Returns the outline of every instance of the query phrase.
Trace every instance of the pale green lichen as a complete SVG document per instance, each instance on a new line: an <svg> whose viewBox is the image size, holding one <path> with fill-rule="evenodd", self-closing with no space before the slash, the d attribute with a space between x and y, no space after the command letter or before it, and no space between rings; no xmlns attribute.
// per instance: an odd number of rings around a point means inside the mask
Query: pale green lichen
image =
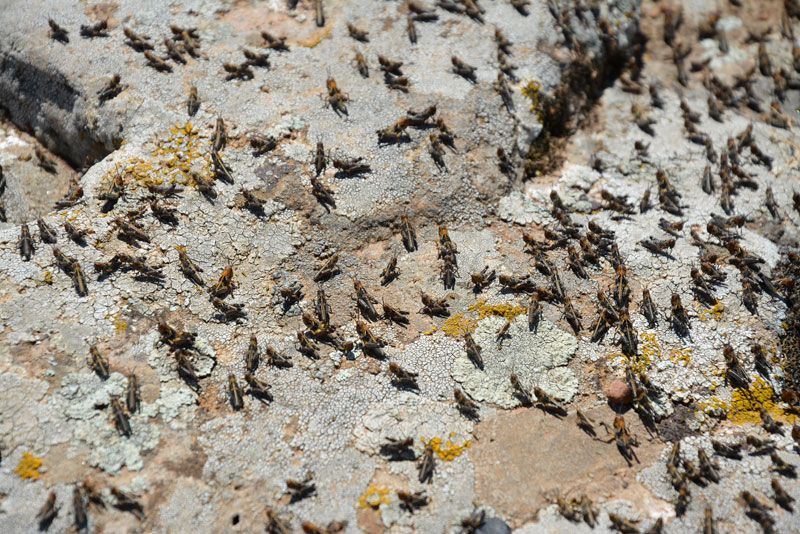
<svg viewBox="0 0 800 534"><path fill-rule="evenodd" d="M482 348L483 370L479 369L470 361L465 352L453 361L451 375L472 398L481 402L488 402L504 408L511 408L519 404L513 393L509 378L511 373L516 373L525 388L540 387L550 394L565 401L571 399L577 391L578 383L573 371L566 366L578 346L574 336L546 320L541 321L536 333L529 332L526 317L518 317L512 321L507 337L499 345L496 339L497 330L505 324L505 318L491 316L479 321L473 337Z"/></svg>

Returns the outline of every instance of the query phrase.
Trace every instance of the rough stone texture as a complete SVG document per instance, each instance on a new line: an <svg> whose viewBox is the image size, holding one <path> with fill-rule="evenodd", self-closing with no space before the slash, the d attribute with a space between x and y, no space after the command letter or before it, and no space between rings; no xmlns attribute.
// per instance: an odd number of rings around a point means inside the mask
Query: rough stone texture
<svg viewBox="0 0 800 534"><path fill-rule="evenodd" d="M344 273L325 283L338 324L349 322L350 274L401 308L416 310L410 283L431 292L441 283L431 268L437 261L427 217L478 221L511 183L495 169L494 146L500 142L511 156L525 149L542 128L518 88L532 79L552 90L571 66L538 51L552 49L563 39L545 5L534 5L526 18L506 4L486 4L485 25L440 10L440 22L416 24L420 43L411 47L403 30L407 6L371 2L326 4L326 27L314 27L309 4L289 13L283 5L200 2L184 3L165 17L162 3L61 3L7 5L0 16L8 30L0 39L0 92L9 120L37 137L36 142L9 128L2 137L2 163L8 183L4 198L11 221L30 220L65 193L71 176L59 162L58 187L45 193L30 147L39 142L77 167L91 166L80 180L86 199L74 208L51 213L44 220L58 232L59 248L79 262L88 277L89 297L76 296L70 278L54 265L49 247L35 239L36 254L29 263L18 259L16 226L5 229L0 260L5 277L0 315L4 324L2 416L4 494L2 524L17 532L32 528L35 508L16 504L43 500L47 487L58 487L59 514L51 529L64 530L71 519L69 486L89 476L132 492L143 500L149 529L210 531L230 528L253 529L264 520L264 500L299 522L347 520L351 529L368 528L358 501L383 468L408 489L421 489L413 463L387 463L375 454L385 437L415 437L415 453L422 454L422 438L469 443L472 426L452 406L452 363L463 349L443 335L418 337L431 323L416 313L408 330L377 324L372 328L391 342L386 353L406 368L419 372L420 395L396 391L386 375L386 364L325 349L319 362L299 359L293 350L300 306L284 312L272 296L293 279L307 286L302 309L308 309L318 259L338 250L354 250L340 260ZM230 142L223 155L237 183L221 188L213 205L195 193L181 195L176 204L180 224L171 228L146 220L150 241L133 248L116 239L112 219L148 199L142 182L186 183L189 171L205 172L210 135L216 116L225 118ZM392 498L377 511L385 527L438 531L470 512L474 495L473 469L467 453L439 462L429 492L436 504L409 517ZM246 397L246 412L229 415L225 376L240 373L249 333L295 360L292 369L258 371L270 383L275 400L267 406ZM437 170L427 153L427 131L412 131L410 143L377 148L376 130L390 125L408 109L421 109L433 103L457 137L457 148L446 155L447 171ZM124 45L123 26L151 37L160 55L171 24L199 27L203 55L165 75L146 67L143 55ZM246 306L248 320L233 325L220 322L204 294L180 274L175 246L183 246L211 282L226 264L233 265L237 286L231 299ZM308 191L314 144L323 140L331 157L365 157L374 170L365 178L337 179L330 170L322 179L335 189L337 209L323 216ZM401 280L382 292L377 291L377 274L396 245L386 241L388 223L407 210L414 214L422 247L417 255L400 257ZM179 378L175 362L158 342L155 323L162 319L199 334L193 362L202 386L196 393ZM289 52L270 54L271 69L257 69L254 80L225 82L221 63L239 61L241 48L258 49L262 29L288 36ZM520 83L514 89L516 116L508 117L491 85L496 75L494 25L511 39ZM494 234L487 229L453 232L464 273L501 262ZM153 284L122 271L97 281L91 264L128 250L163 268L164 284ZM131 419L132 437L119 436L111 423L108 395L122 395L131 371L141 382L142 407ZM376 55L403 60L412 91L405 95L382 84ZM320 495L286 507L284 479L301 477L312 472ZM94 199L121 168L125 172L126 196L106 215ZM635 4L614 1L602 13L618 24L623 42L636 28ZM348 117L338 117L324 102L325 78L333 76L350 97ZM26 450L43 457L43 477L37 482L22 481L12 471ZM93 527L109 530L131 528L136 518L111 509L91 512ZM115 371L103 382L86 367L88 348L96 343ZM279 138L278 148L261 158L252 157L246 139L255 132ZM262 190L267 199L260 219L241 208L241 188ZM450 56L455 53L478 68L475 86L451 73ZM575 28L586 46L599 53L597 20L592 16ZM124 91L101 105L95 96L114 72L121 75ZM65 220L92 231L84 248L69 242L60 227ZM44 12L70 31L68 45L48 40ZM197 85L202 107L188 128L185 101L190 83ZM85 40L77 27L108 19L110 36ZM346 33L346 21L371 30L371 43L356 46ZM357 76L351 60L356 47L366 55L372 72L368 81ZM463 286L453 306L467 306L468 287ZM341 327L344 336L355 336L351 322Z"/></svg>
<svg viewBox="0 0 800 534"><path fill-rule="evenodd" d="M51 211L51 206L66 193L70 179L78 178L75 172L55 155L49 155L56 167L56 173L49 173L38 166L34 148L40 146L36 139L17 130L12 124L0 120L0 166L4 170L2 175L5 182L5 189L0 197L0 204L4 209L7 222L18 223L32 220Z"/></svg>
<svg viewBox="0 0 800 534"><path fill-rule="evenodd" d="M486 3L485 25L440 10L438 23L417 23L418 45L411 46L405 31L405 5L364 2L334 3L326 7L326 27L316 28L309 4L287 13L286 7L258 2L251 5L199 0L185 3L165 20L161 2L111 3L86 6L77 2L42 3L42 9L24 2L4 10L3 68L0 72L0 93L14 121L46 140L45 144L79 165L111 151L122 140L133 145L185 119L188 85L196 84L202 104L194 123L212 125L217 114L229 121L231 134L265 133L287 120L302 124L299 134L276 149L284 165L301 175L286 177L293 187L308 187L307 169L315 141L321 140L336 157L366 157L373 169L367 179L336 180L338 210L323 225L336 232L384 226L410 205L419 215L478 220L489 202L510 187L506 178L494 169L495 145L501 142L508 153L524 150L541 128L521 92L514 90L515 116L510 120L491 84L496 78L496 49L492 35L496 24L514 45L512 58L520 81L537 80L545 90L558 86L565 67L538 49L550 49L562 39L544 3L533 3L526 18L505 3ZM459 138L457 152L446 155L447 172L438 170L427 154L427 131L411 131L412 142L377 149L376 131L392 124L408 109L422 109L436 102L439 112ZM151 37L162 54L162 40L170 35L169 24L199 28L203 57L174 68L174 73L160 73L145 66L144 56L123 43L122 27ZM271 69L255 69L254 80L224 82L223 62L242 62L241 48L259 49L261 29L288 37L289 52L270 54ZM618 27L622 46L635 30L636 1L617 0L604 6L603 14ZM403 71L411 83L408 94L386 88L377 64L377 54L404 61ZM324 104L325 79L331 76L349 96L348 115L342 119ZM95 94L113 73L120 73L128 88L105 105L98 106ZM48 39L42 17L31 15L46 11L72 32L67 46ZM259 161L239 151L225 155L235 175L258 174ZM78 25L109 18L110 38L83 39L78 35ZM592 17L584 23L575 22L579 40L592 50L599 49L597 23ZM476 86L452 73L450 57L454 54L478 69ZM354 50L362 50L371 68L370 79L361 79L354 66ZM346 21L371 32L370 43L358 43L347 35ZM92 70L85 70L85 56L92 57ZM57 139L81 139L64 146Z"/></svg>
<svg viewBox="0 0 800 534"><path fill-rule="evenodd" d="M574 353L577 344L573 336L546 320L542 320L536 333L528 332L527 317L519 316L513 320L508 332L508 338L497 342L496 333L507 321L499 317L489 317L479 322L473 338L482 348L481 354L484 361L484 370L478 369L469 359L464 351L454 360L451 373L454 379L461 384L469 395L476 400L509 409L519 404L513 393L509 378L510 373L516 373L524 387L531 392L536 385L558 399L568 401L576 394L578 382L573 372L565 367Z"/></svg>
<svg viewBox="0 0 800 534"><path fill-rule="evenodd" d="M680 109L681 94L720 155L727 140L752 123L755 142L774 160L771 171L744 154L740 165L759 185L734 195L735 211L751 219L738 232L741 246L764 259L764 272L775 277L789 250L796 250L800 215L791 203L797 184L796 136L743 106L725 109L723 124L709 119L702 72L690 73L688 87L679 86L661 30L668 2L635 2L532 2L525 18L506 1L483 2L485 24L437 8L438 22L416 24L420 42L411 46L405 33L407 5L399 2L325 2L326 26L316 28L310 1L289 12L283 3L192 1L165 8L162 2L9 2L0 13L0 95L9 119L27 134L2 126L0 160L8 180L4 200L11 223L0 227L0 531L34 532L36 513L52 489L60 508L50 531L67 531L72 523L71 488L87 478L102 487L107 509L89 509L94 531L261 531L269 507L293 523L347 521L347 532L457 532L462 521L478 508L489 518L479 532L578 532L591 529L561 517L553 501L587 494L598 508L598 532L610 530L609 511L637 521L643 531L663 517L666 532L698 531L708 504L724 531L755 532L737 495L745 488L769 500L770 457L747 455L739 462L715 457L723 475L720 484L690 485L692 501L680 518L664 464L672 441L681 441L681 458L694 461L699 446L709 451L711 436L731 443L757 433L758 407L767 407L787 427L794 419L772 395L783 387L779 342L788 305L761 293L756 316L743 307L741 278L705 227L711 212L722 213L718 191L708 196L698 184L707 163L704 148L687 140ZM559 304L545 303L537 333L528 332L526 314L513 316L506 340L494 339L510 310L526 306L530 296L501 290L496 282L476 296L469 275L487 266L499 274L530 275L538 287L550 286L523 250L522 231L542 240L543 228L559 230L549 196L556 191L584 236L589 220L613 231L632 286L631 318L639 338L639 354L633 363L621 355L617 328L594 344L589 330L599 308L595 295L614 283L608 257L585 280L573 275L564 249L546 251L584 325L575 337ZM773 29L765 46L775 67L794 80L791 45L779 32L780 2L738 8L707 1L684 5L679 38L694 45L688 61L702 61L728 84L755 62L758 45L746 42L748 30ZM630 466L615 448L604 384L624 375L628 364L650 376L656 425L647 429L632 409L621 414L639 443ZM678 220L658 207L623 218L604 208L601 189L637 202L647 188L656 202L655 170L664 169L687 207L671 259L653 256L638 243L648 236L664 237L658 219ZM378 147L375 131L433 103L456 136L456 150L445 152L446 169L438 169L428 153L428 130L409 130L410 142ZM163 74L146 66L144 56L124 44L123 26L151 37L160 55L171 24L198 27L202 56ZM245 395L243 411L230 410L227 375L242 379L250 334L292 360L292 368L259 367L257 376L271 385L272 403ZM145 183L181 183L185 189L173 200L179 225L160 224L148 211L140 218L151 240L135 247L118 239L113 220L149 203ZM384 342L385 361L366 356L356 333L353 279L359 279L375 299L409 312L406 328L381 319L369 325ZM295 346L303 312L312 312L318 286L327 292L336 332L355 345L344 352L321 343L319 359L304 358ZM90 295L80 298L31 223L36 251L30 262L19 258L19 222L42 215L58 232L58 247L84 268ZM584 66L605 65L609 41L633 53L638 24L648 38L640 95L615 80L590 80ZM331 167L319 179L334 191L336 207L326 212L310 193L315 143L323 141L330 157L364 157L373 171L362 178L339 178ZM243 305L248 317L225 323L204 292L181 274L178 247L184 247L208 285L230 264L236 286L226 301ZM699 262L689 230L712 243L728 279L714 291L720 305L708 309L693 299L689 270ZM750 347L757 340L775 363L762 388L743 395L724 380L723 345L730 344L755 379ZM216 182L217 198L212 203L197 192L190 172L209 173L211 135L217 116L224 118L230 140L222 155L235 183ZM196 333L197 390L185 383L155 327L160 320ZM261 50L260 30L288 36L289 52L270 52L270 69L255 68L253 80L225 81L222 63L243 61L241 49ZM498 71L494 27L508 35L520 82L512 85L515 113L507 113L492 85ZM610 83L589 114L575 112L576 132L541 131L554 94L579 102ZM99 280L91 265L121 252L139 255L165 274L160 285L124 270ZM141 383L141 409L131 417L132 437L117 434L109 411L109 396L123 394L131 372ZM416 458L433 446L436 468L429 484L420 482L414 461L389 461L379 453L387 439L411 437ZM496 149L504 148L521 176L546 140L558 166L526 182L506 178L497 168ZM512 371L528 389L538 386L567 405L566 417L519 406L509 386ZM454 289L443 290L436 226L446 224L457 250L458 274ZM376 55L402 61L411 85L407 95L385 87ZM73 176L64 161L87 171L80 177L85 199L72 209L50 210ZM690 314L691 339L679 339L669 325L669 298L676 291ZM724 55L713 38L696 41L697 26L717 9L731 49ZM36 142L62 156L51 189L31 155ZM347 117L339 117L325 103L325 80L331 75L350 97ZM144 506L144 521L113 507L110 485L132 493ZM453 323L470 330L483 349L485 371L475 370ZM447 300L452 318L431 318L419 312L421 291ZM290 504L285 481L312 474L318 493ZM108 214L97 197L121 171L127 193ZM408 213L416 226L419 250L406 253L397 234L399 215ZM112 373L103 381L87 367L88 348L95 343L110 362ZM398 390L388 372L390 361L417 375L418 390ZM411 514L401 508L397 491L425 491L431 503ZM463 417L452 399L455 386L480 404L476 421ZM127 87L115 98L100 106L95 94L115 72ZM638 306L647 286L660 313L658 325L650 330ZM247 144L255 132L280 138L275 149L257 158ZM15 470L27 451L43 459L39 477L23 478ZM478 69L474 86L450 72L453 53ZM635 102L655 119L653 138L636 128L630 110ZM108 18L109 38L83 39L78 27ZM321 264L338 252L340 273L321 283L312 281ZM64 221L92 230L85 247L66 240ZM295 281L304 287L301 301L284 310L280 290ZM48 15L71 32L67 45L47 39ZM202 105L188 126L185 103L189 85L196 84ZM753 90L766 109L774 82L756 73ZM776 439L780 457L795 465L798 457L787 433ZM262 215L243 209L243 188L265 199ZM778 531L792 531L795 516L771 504ZM773 221L763 205L765 187L772 187L782 221ZM400 278L382 287L380 272L395 255ZM370 32L370 43L357 43L346 34L348 21ZM361 79L352 61L359 49L370 65L370 79ZM797 90L788 89L781 110L790 116L800 103ZM577 426L577 408L594 422L591 435ZM651 107L648 86L658 86L665 108ZM783 488L800 499L798 481L781 477ZM638 140L649 144L649 156L638 156L631 145ZM532 101L521 91L533 80L541 84ZM602 39L602 28L613 28L614 39Z"/></svg>

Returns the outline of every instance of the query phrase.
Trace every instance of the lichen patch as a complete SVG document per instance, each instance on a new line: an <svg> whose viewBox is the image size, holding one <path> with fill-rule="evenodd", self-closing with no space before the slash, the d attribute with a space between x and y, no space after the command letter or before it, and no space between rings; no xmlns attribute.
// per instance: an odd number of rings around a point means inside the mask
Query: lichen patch
<svg viewBox="0 0 800 534"><path fill-rule="evenodd" d="M537 385L561 400L570 400L577 391L578 381L572 370L566 367L577 347L577 341L572 335L560 329L548 320L542 320L536 333L529 332L526 317L516 317L512 322L506 338L499 344L496 339L496 331L505 324L505 319L495 316L489 316L479 322L474 334L475 341L481 346L484 369L479 369L470 361L465 352L454 360L451 371L452 378L460 383L468 394L476 400L490 403L503 408L512 408L520 403L514 396L509 376L515 372L523 385L531 389Z"/></svg>

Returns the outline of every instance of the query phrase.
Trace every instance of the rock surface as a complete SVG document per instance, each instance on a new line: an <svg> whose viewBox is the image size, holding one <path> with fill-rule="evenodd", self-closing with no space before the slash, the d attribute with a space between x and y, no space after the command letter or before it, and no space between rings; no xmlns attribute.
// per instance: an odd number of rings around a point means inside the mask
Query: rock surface
<svg viewBox="0 0 800 534"><path fill-rule="evenodd" d="M778 394L792 388L798 357L782 326L794 320L789 253L797 250L800 219L793 112L800 104L791 30L800 24L778 1L765 10L706 2L687 3L671 40L668 20L677 20L679 3L617 0L594 2L532 2L520 11L506 1L430 5L438 20L416 21L417 43L409 43L407 2L324 2L325 24L315 25L314 3L192 1L165 8L162 2L11 1L0 14L0 96L10 121L0 137L7 223L0 228L0 496L0 526L4 532L35 532L38 512L52 490L59 508L49 531L66 531L74 521L73 489L84 483L97 488L108 507L88 507L93 531L259 531L274 513L297 529L303 521L353 532L457 532L472 517L477 532L607 531L618 516L645 530L662 518L665 532L699 531L709 505L721 531L756 532L739 494L745 488L765 502L772 499L771 478L800 500L800 484L776 471L775 461L745 445L741 461L715 456L710 439L739 444L747 434L774 439L779 461L799 464L789 429L798 419ZM666 466L674 443L681 443L679 471L686 478L704 450L719 469L719 483L685 481L692 499L683 508ZM435 103L437 113L397 144L380 143L376 132ZM700 266L699 249L725 278L704 302L690 273ZM170 72L156 71L133 45L134 33L153 44L155 57L167 58L166 39L186 62L166 59ZM646 389L629 410L614 412L607 402L609 382ZM403 62L409 92L388 88L377 56ZM613 303L622 278L630 291L630 304L611 304L618 315L603 336L601 292ZM261 358L254 375L269 386L269 396L256 397L244 379L253 338ZM430 152L439 117L457 137L438 165ZM501 59L516 66L509 111L495 87ZM753 302L744 300L748 281L736 267L737 254L758 256ZM709 90L737 83L717 122L709 111ZM568 515L583 494L592 500L598 529ZM216 152L232 178L215 172L213 145L219 117L224 121L228 142ZM371 171L351 177L336 171L333 161L361 157ZM337 113L327 100L329 77L348 95L347 113ZM225 63L240 65L252 51L252 79L226 79ZM791 531L796 517L777 505L769 505L776 531ZM620 416L637 444L629 456L613 435ZM690 43L684 85L678 81L672 52ZM291 499L290 483L311 477L317 491L305 498ZM418 247L405 248L400 235L403 214L415 225ZM77 175L84 194L74 206L52 209L53 201L75 190ZM422 313L421 292L447 304L441 316ZM453 73L452 55L475 67L475 84ZM124 404L135 375L141 402L114 415L116 399ZM747 216L722 233L711 225L712 214ZM424 492L428 503L409 514L400 493ZM142 514L127 512L111 488L126 491L141 504ZM108 35L85 39L78 28L108 20ZM673 293L688 313L688 333L675 326ZM321 289L330 305L330 326L316 326ZM33 256L20 257L21 222L32 233ZM48 37L48 16L69 32L67 44ZM197 334L184 352L165 326ZM97 95L117 73L121 90L102 104ZM331 191L335 205L323 206L312 193L315 181ZM783 436L762 428L761 408L783 425ZM39 215L57 234L57 244L44 243L36 221ZM676 241L657 255L641 241L671 237ZM285 38L289 50L268 49L262 31ZM466 352L466 333L480 346L482 370ZM612 231L619 258L604 244L593 224ZM410 448L389 459L385 444L408 438ZM68 239L64 223L89 231L83 244ZM328 169L315 172L316 143L324 143ZM643 311L646 287L658 312L652 325ZM54 158L55 175L43 170L34 147ZM407 325L386 319L387 305L406 311ZM109 363L109 373L91 367L91 346ZM511 41L509 54L498 55L496 27ZM75 264L84 272L88 295L75 290ZM200 109L189 117L186 97L196 88ZM275 142L260 155L251 143L258 136ZM429 481L420 476L426 456L436 464ZM382 274L395 257L398 276L387 283ZM355 53L365 56L370 76L358 74ZM739 356L741 369L725 363L724 347ZM708 165L715 189L707 193L700 184ZM369 32L366 43L353 39L347 25ZM315 350L302 352L298 334L314 339ZM231 376L243 392L243 410L230 387ZM484 267L498 276L475 288ZM768 186L777 205L774 216L764 202ZM194 263L194 282L181 262L185 255ZM508 156L510 168L500 171L498 148ZM677 211L662 198L679 191ZM274 365L267 347L292 365ZM172 198L157 191L174 184L180 189ZM766 353L759 362L750 350L757 342ZM175 212L158 218L152 203ZM639 209L646 190L654 205ZM453 257L455 283L445 280ZM356 304L359 283L369 295ZM752 123L752 141L739 135ZM125 193L113 199L115 179ZM196 28L196 37L172 28ZM336 257L335 270L320 273Z"/></svg>

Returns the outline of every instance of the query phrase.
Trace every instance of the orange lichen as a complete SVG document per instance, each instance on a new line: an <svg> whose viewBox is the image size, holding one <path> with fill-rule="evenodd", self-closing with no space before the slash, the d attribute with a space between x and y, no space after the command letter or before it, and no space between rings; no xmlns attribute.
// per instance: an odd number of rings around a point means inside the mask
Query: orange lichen
<svg viewBox="0 0 800 534"><path fill-rule="evenodd" d="M359 498L359 507L365 509L367 508L378 509L382 503L388 505L391 501L389 497L390 492L389 488L370 485Z"/></svg>
<svg viewBox="0 0 800 534"><path fill-rule="evenodd" d="M29 452L25 452L22 457L19 463L15 469L15 473L21 478L31 480L37 480L40 478L41 474L39 470L43 464L43 460Z"/></svg>
<svg viewBox="0 0 800 534"><path fill-rule="evenodd" d="M452 461L461 455L467 449L471 447L471 440L464 440L460 445L451 439L455 437L455 433L451 433L446 441L439 437L435 437L427 440L423 437L420 438L424 445L430 445L436 455L443 461Z"/></svg>

